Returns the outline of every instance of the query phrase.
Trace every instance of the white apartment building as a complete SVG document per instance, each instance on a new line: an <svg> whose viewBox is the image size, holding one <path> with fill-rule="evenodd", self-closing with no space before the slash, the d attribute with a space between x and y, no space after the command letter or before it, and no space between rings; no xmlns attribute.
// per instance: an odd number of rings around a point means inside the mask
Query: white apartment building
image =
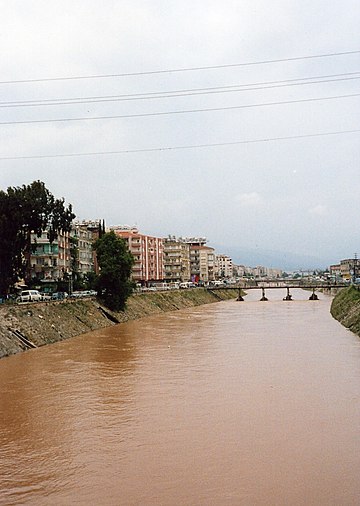
<svg viewBox="0 0 360 506"><path fill-rule="evenodd" d="M233 268L232 259L228 256L224 254L220 254L216 256L217 270L217 276L220 278L229 278L233 277Z"/></svg>
<svg viewBox="0 0 360 506"><path fill-rule="evenodd" d="M169 283L174 282L190 281L190 245L182 240L181 238L175 238L175 236L169 236L163 239L164 280Z"/></svg>
<svg viewBox="0 0 360 506"><path fill-rule="evenodd" d="M210 281L215 281L215 253L213 248L206 246L200 246L198 250L199 254L200 279L201 282L206 283Z"/></svg>
<svg viewBox="0 0 360 506"><path fill-rule="evenodd" d="M99 235L100 220L94 222L92 221L74 222L71 231L71 239L73 242L74 249L76 253L73 258L73 271L78 273L81 276L95 270L95 254L93 250L93 244Z"/></svg>

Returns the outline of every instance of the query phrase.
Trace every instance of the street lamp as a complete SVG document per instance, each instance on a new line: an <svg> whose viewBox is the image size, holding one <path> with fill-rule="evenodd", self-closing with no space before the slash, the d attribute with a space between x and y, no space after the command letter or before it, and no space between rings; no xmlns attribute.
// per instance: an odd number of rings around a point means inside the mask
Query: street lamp
<svg viewBox="0 0 360 506"><path fill-rule="evenodd" d="M70 272L72 271L68 272L68 288L69 296L71 296L73 289L73 283L72 272Z"/></svg>

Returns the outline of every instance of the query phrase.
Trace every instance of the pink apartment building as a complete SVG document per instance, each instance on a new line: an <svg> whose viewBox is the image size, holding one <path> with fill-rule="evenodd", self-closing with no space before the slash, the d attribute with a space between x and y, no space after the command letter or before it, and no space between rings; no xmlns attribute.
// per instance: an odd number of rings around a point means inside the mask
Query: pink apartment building
<svg viewBox="0 0 360 506"><path fill-rule="evenodd" d="M134 257L135 261L132 271L132 276L134 281L146 286L152 282L163 281L164 277L163 256L163 239L141 234L136 227L122 226L113 226L109 229L127 241L129 249Z"/></svg>

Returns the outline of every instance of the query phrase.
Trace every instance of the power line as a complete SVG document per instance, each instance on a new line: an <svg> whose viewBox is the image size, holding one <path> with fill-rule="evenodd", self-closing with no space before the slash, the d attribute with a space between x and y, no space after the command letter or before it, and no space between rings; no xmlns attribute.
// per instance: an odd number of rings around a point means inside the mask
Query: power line
<svg viewBox="0 0 360 506"><path fill-rule="evenodd" d="M92 99L127 97L147 96L171 93L190 92L214 90L225 88L232 88L252 86L257 86L295 82L316 79L324 79L338 77L352 76L360 74L360 70L355 72L312 76L281 80L239 84L218 86L216 87L194 88L171 90L167 91L165 90L161 91L136 93L117 95L110 95L108 96L104 95L88 97L58 98L44 99L24 101L12 101L0 102L0 104L18 104L47 101L53 101Z"/></svg>
<svg viewBox="0 0 360 506"><path fill-rule="evenodd" d="M355 50L353 51L349 51L310 55L286 58L267 60L218 65L193 67L168 69L147 71L122 73L78 76L59 77L55 77L14 80L0 81L0 84L32 83L37 82L59 81L88 79L96 79L113 78L133 76L151 75L156 74L173 73L219 69L241 67L267 64L285 62L304 60L310 59L323 58L341 56L356 54L360 53L360 50Z"/></svg>
<svg viewBox="0 0 360 506"><path fill-rule="evenodd" d="M131 94L100 96L65 98L44 99L21 101L0 102L0 108L32 107L66 105L108 102L123 101L145 100L192 96L211 94L234 93L234 92L253 91L268 89L280 88L292 86L300 86L333 82L340 82L360 79L360 76L355 74L360 74L360 72L354 72L350 73L333 75L336 76L353 76L351 77L342 77L335 79L323 79L321 75L317 80L309 81L317 78L311 77L296 79L247 84L229 85L214 87L179 90L160 92L154 92ZM304 81L305 79L309 82L293 82L296 81Z"/></svg>
<svg viewBox="0 0 360 506"><path fill-rule="evenodd" d="M124 154L166 151L192 149L212 147L219 147L236 145L258 143L279 141L321 137L327 136L340 135L355 133L359 133L360 129L337 131L298 135L255 139L226 142L210 143L190 145L174 146L137 149L131 149L111 151L86 152L82 153L59 154L49 155L34 155L10 157L0 157L0 161L22 160L29 159L41 159L60 158L71 157L94 156L98 156Z"/></svg>
<svg viewBox="0 0 360 506"><path fill-rule="evenodd" d="M341 95L326 97L322 97L302 99L287 101L271 102L256 104L248 104L236 106L220 107L215 108L195 109L157 112L133 114L127 114L108 116L84 117L70 118L48 119L33 120L13 121L0 122L0 125L38 124L45 123L55 123L81 121L105 120L114 119L136 118L145 117L161 116L177 114L197 113L204 112L211 112L262 107L300 103L306 103L354 97L360 96L360 92L353 94Z"/></svg>

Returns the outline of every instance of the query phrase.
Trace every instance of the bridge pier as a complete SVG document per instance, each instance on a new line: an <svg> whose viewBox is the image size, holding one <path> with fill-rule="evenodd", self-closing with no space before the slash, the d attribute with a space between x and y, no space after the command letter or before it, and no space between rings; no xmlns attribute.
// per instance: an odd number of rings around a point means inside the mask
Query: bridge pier
<svg viewBox="0 0 360 506"><path fill-rule="evenodd" d="M244 301L244 299L241 294L241 290L242 291L240 287L239 289L238 298L235 300L240 301Z"/></svg>
<svg viewBox="0 0 360 506"><path fill-rule="evenodd" d="M287 295L282 299L285 301L291 301L292 299L292 295L290 293L290 289L291 288L287 287Z"/></svg>
<svg viewBox="0 0 360 506"><path fill-rule="evenodd" d="M261 301L268 301L268 300L265 295L265 288L262 287L262 296L260 300Z"/></svg>
<svg viewBox="0 0 360 506"><path fill-rule="evenodd" d="M316 295L315 290L313 287L313 292L311 296L310 295L309 300L319 300L317 294Z"/></svg>

